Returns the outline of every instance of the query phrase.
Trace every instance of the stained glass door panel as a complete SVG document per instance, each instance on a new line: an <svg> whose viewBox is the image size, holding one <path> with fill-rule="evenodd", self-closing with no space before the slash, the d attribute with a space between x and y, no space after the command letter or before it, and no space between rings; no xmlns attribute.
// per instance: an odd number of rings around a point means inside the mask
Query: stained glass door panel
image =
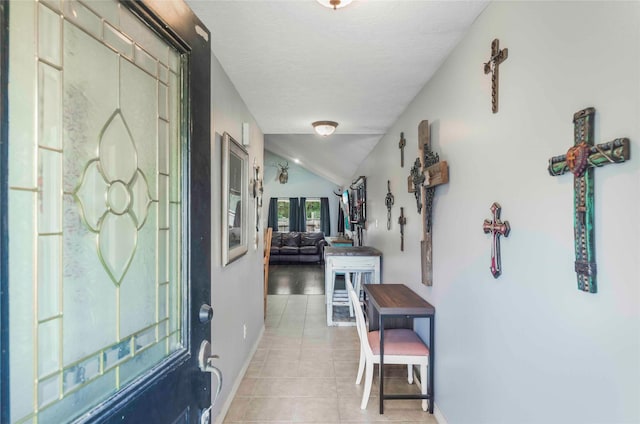
<svg viewBox="0 0 640 424"><path fill-rule="evenodd" d="M188 337L190 324L189 297L191 292L188 249L190 216L187 148L190 138L185 124L189 110L186 74L189 56L175 44L167 42L125 6L113 1L88 2L44 0L37 2L13 2L9 9L9 152L8 156L9 282L10 414L12 423L61 423L87 419L92 408L104 408L105 403L150 381L163 365L188 361L194 342ZM185 404L184 422L195 419ZM152 9L138 5L134 11L152 13ZM194 300L194 309L209 299Z"/></svg>

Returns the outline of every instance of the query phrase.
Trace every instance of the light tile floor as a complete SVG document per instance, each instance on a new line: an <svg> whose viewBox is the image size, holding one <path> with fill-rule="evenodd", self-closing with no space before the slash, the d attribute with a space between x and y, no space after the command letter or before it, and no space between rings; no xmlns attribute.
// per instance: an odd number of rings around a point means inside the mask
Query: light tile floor
<svg viewBox="0 0 640 424"><path fill-rule="evenodd" d="M419 400L397 400L385 401L385 414L379 415L377 372L376 367L373 386L367 409L361 410L360 405L364 383L355 385L359 355L359 341L355 327L326 327L324 295L269 295L268 300L267 316L264 335L243 379L225 419L224 423L347 423L392 422L437 424L433 416L423 411ZM394 393L419 393L417 386L408 384L406 378L406 365L385 367L385 392Z"/></svg>

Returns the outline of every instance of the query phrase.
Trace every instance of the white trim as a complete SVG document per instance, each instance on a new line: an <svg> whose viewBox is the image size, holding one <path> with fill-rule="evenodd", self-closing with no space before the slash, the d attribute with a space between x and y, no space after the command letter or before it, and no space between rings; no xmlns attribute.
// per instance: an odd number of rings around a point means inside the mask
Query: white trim
<svg viewBox="0 0 640 424"><path fill-rule="evenodd" d="M439 424L448 424L446 419L444 415L440 409L438 408L437 404L434 403L434 417L438 423Z"/></svg>
<svg viewBox="0 0 640 424"><path fill-rule="evenodd" d="M232 388L228 396L219 413L216 417L214 423L217 424L222 424L236 395L237 391L253 358L261 340L264 334L265 328L263 324L259 336L253 346L249 355L236 379Z"/></svg>
<svg viewBox="0 0 640 424"><path fill-rule="evenodd" d="M438 424L448 424L448 423L443 413L438 407L438 405L434 403L434 411L433 415ZM414 372L414 381L419 388L421 389L421 382L418 374L415 373L415 366L413 370Z"/></svg>

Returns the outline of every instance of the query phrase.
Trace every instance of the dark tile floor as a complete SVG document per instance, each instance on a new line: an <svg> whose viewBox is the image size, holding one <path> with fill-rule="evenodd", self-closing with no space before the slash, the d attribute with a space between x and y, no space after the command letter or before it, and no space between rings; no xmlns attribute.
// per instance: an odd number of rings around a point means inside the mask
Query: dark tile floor
<svg viewBox="0 0 640 424"><path fill-rule="evenodd" d="M268 295L325 295L324 270L324 264L278 264L269 266L269 278ZM334 322L340 322L342 321L353 322L354 318L350 316L350 312L348 307L339 307L337 306L333 308L334 313L333 318ZM345 289L344 275L336 275L335 289Z"/></svg>
<svg viewBox="0 0 640 424"><path fill-rule="evenodd" d="M269 276L268 295L296 295L300 294L311 295L322 295L325 293L324 286L324 264L271 264L269 267Z"/></svg>

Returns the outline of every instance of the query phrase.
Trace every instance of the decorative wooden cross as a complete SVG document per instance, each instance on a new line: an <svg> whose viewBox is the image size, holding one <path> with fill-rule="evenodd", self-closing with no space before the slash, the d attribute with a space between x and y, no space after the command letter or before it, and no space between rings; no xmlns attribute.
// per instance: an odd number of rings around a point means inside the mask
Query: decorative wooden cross
<svg viewBox="0 0 640 424"><path fill-rule="evenodd" d="M391 210L394 203L394 197L390 189L390 182L388 179L388 192L385 198L385 203L387 210L387 230L391 230Z"/></svg>
<svg viewBox="0 0 640 424"><path fill-rule="evenodd" d="M623 162L630 159L630 144L628 138L621 138L594 146L595 108L587 108L574 114L574 146L569 149L566 155L552 157L549 161L548 170L551 176L559 176L569 171L574 174L574 220L575 270L577 274L578 288L584 292L597 293L597 270L595 258L594 219L594 167Z"/></svg>
<svg viewBox="0 0 640 424"><path fill-rule="evenodd" d="M398 146L401 152L401 167L404 167L404 149L406 145L406 141L404 137L404 132L401 132L399 144Z"/></svg>
<svg viewBox="0 0 640 424"><path fill-rule="evenodd" d="M498 278L501 274L500 238L500 236L508 237L510 230L510 226L508 221L503 222L500 220L501 206L496 202L494 202L490 209L493 215L493 220L484 219L483 228L484 233L492 233L493 238L491 252L491 272L494 278Z"/></svg>
<svg viewBox="0 0 640 424"><path fill-rule="evenodd" d="M492 83L492 112L497 114L498 108L498 96L499 74L499 65L507 59L508 55L508 51L507 47L502 50L499 49L499 39L494 39L491 44L491 56L488 62L484 63L484 74L492 73L491 79Z"/></svg>
<svg viewBox="0 0 640 424"><path fill-rule="evenodd" d="M427 120L423 120L418 126L418 142L419 156L416 161L409 177L408 191L415 193L418 206L418 212L421 213L423 228L423 237L421 244L422 283L429 286L433 285L432 276L432 212L435 190L436 186L448 183L448 165L446 161L439 161L439 156L431 150L429 124Z"/></svg>
<svg viewBox="0 0 640 424"><path fill-rule="evenodd" d="M404 226L406 225L407 221L405 216L404 215L404 209L405 208L401 207L401 212L398 221L400 227L401 239L401 251L404 251Z"/></svg>

